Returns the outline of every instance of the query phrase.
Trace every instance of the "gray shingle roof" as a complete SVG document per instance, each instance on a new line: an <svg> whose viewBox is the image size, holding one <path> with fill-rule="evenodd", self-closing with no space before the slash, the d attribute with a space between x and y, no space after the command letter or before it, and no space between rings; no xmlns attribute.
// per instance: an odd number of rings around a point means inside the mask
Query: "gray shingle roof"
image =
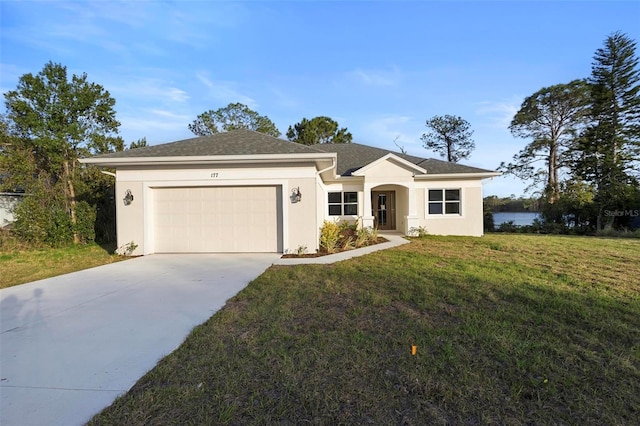
<svg viewBox="0 0 640 426"><path fill-rule="evenodd" d="M473 167L441 160L428 158L417 164L419 166L427 170L427 174L447 174L470 173L495 173L495 170L491 170Z"/></svg>
<svg viewBox="0 0 640 426"><path fill-rule="evenodd" d="M197 137L174 142L111 153L93 157L97 159L120 158L179 157L202 156L224 156L245 155L337 153L337 175L351 176L353 172L391 153L403 159L427 170L427 174L484 173L492 171L434 159L428 159L355 143L343 144L321 144L308 146L292 142L249 130L237 130L204 137Z"/></svg>
<svg viewBox="0 0 640 426"><path fill-rule="evenodd" d="M314 145L314 148L324 152L333 152L337 153L337 169L336 174L344 176L349 176L354 172L363 167L381 158L390 153L394 154L414 164L418 164L424 158L415 157L397 153L392 151L382 149L354 143L346 144L322 144Z"/></svg>
<svg viewBox="0 0 640 426"><path fill-rule="evenodd" d="M218 133L210 136L199 137L168 143L139 148L101 155L94 158L125 158L148 157L197 156L253 155L268 154L293 154L318 153L318 151L306 146L249 130L238 130L229 132Z"/></svg>
<svg viewBox="0 0 640 426"><path fill-rule="evenodd" d="M427 159L387 150L354 143L349 144L324 144L314 145L314 148L324 152L333 152L337 153L337 174L344 176L349 176L357 170L391 153L420 167L427 170L427 174L481 173L492 172L492 171L434 159Z"/></svg>

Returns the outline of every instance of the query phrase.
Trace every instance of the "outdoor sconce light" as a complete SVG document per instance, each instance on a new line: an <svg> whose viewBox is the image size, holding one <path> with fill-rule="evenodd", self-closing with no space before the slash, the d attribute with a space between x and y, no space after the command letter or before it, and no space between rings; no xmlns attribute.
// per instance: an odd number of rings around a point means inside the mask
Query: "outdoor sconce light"
<svg viewBox="0 0 640 426"><path fill-rule="evenodd" d="M125 195L125 196L123 199L124 205L127 206L131 204L133 202L134 198L132 194L130 189L127 189Z"/></svg>
<svg viewBox="0 0 640 426"><path fill-rule="evenodd" d="M299 187L295 187L297 188L293 188L290 198L291 199L291 203L297 203L301 201L302 197L302 195L299 189Z"/></svg>

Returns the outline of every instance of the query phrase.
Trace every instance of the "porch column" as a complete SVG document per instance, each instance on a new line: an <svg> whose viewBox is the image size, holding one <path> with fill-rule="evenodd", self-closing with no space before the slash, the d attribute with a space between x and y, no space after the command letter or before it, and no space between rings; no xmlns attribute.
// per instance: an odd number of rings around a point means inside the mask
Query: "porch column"
<svg viewBox="0 0 640 426"><path fill-rule="evenodd" d="M416 193L417 191L412 183L407 189L408 191L408 197L409 203L408 214L405 219L405 229L403 230L404 234L410 236L418 233L416 231L419 225L418 208L416 197L417 195Z"/></svg>
<svg viewBox="0 0 640 426"><path fill-rule="evenodd" d="M366 182L365 181L364 186L363 194L364 200L363 206L364 211L362 213L362 226L365 228L374 226L374 217L372 214L371 195L371 191L372 185Z"/></svg>

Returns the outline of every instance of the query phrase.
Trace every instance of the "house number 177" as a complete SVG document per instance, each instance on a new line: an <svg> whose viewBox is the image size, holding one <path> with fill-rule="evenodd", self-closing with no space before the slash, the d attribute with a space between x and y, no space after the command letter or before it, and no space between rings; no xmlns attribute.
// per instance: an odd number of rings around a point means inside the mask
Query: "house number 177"
<svg viewBox="0 0 640 426"><path fill-rule="evenodd" d="M217 178L218 176L218 172L213 172L210 174L210 178Z"/></svg>

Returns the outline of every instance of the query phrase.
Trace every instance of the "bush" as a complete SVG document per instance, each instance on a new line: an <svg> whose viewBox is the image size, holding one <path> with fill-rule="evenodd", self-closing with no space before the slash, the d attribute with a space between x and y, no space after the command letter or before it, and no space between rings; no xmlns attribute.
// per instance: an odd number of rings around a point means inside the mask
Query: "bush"
<svg viewBox="0 0 640 426"><path fill-rule="evenodd" d="M49 209L39 203L38 199L31 195L24 197L23 201L15 208L14 213L15 221L13 225L13 230L16 237L28 244L32 244L43 243L47 237L49 217Z"/></svg>
<svg viewBox="0 0 640 426"><path fill-rule="evenodd" d="M418 237L423 237L429 234L426 228L427 227L419 226L417 227L414 227L410 228L409 232L409 236Z"/></svg>
<svg viewBox="0 0 640 426"><path fill-rule="evenodd" d="M320 240L320 248L330 254L335 253L338 249L343 251L358 248L376 243L378 238L378 229L369 227L366 228L362 227L358 228L358 222L352 224L347 222L338 223L330 221L324 221L321 231Z"/></svg>
<svg viewBox="0 0 640 426"><path fill-rule="evenodd" d="M53 247L61 247L73 243L73 235L70 217L65 209L60 206L55 206L50 213L47 221L45 242Z"/></svg>
<svg viewBox="0 0 640 426"><path fill-rule="evenodd" d="M373 228L366 228L362 227L357 230L356 233L355 247L358 248L365 246L369 244L370 244L371 238L371 229Z"/></svg>
<svg viewBox="0 0 640 426"><path fill-rule="evenodd" d="M82 201L77 203L76 208L76 221L75 230L81 243L89 243L95 241L95 233L96 213L95 209L86 202Z"/></svg>
<svg viewBox="0 0 640 426"><path fill-rule="evenodd" d="M138 246L134 241L132 241L128 243L115 249L115 253L122 256L131 256Z"/></svg>
<svg viewBox="0 0 640 426"><path fill-rule="evenodd" d="M500 224L497 229L498 232L501 232L514 233L518 231L518 227L516 226L514 221L509 221Z"/></svg>
<svg viewBox="0 0 640 426"><path fill-rule="evenodd" d="M14 215L16 219L12 227L16 237L31 246L42 244L54 247L65 246L74 242L74 231L78 236L80 243L89 243L94 241L95 237L94 227L96 220L95 208L83 201L76 203L76 225L72 224L70 215L59 197L48 198L40 194L33 194L28 196L15 208Z"/></svg>
<svg viewBox="0 0 640 426"><path fill-rule="evenodd" d="M483 215L483 223L484 231L487 232L494 232L495 230L495 226L493 214L491 211L485 211Z"/></svg>
<svg viewBox="0 0 640 426"><path fill-rule="evenodd" d="M334 253L336 249L340 235L341 228L336 222L325 220L321 228L320 239L320 247L328 253Z"/></svg>

